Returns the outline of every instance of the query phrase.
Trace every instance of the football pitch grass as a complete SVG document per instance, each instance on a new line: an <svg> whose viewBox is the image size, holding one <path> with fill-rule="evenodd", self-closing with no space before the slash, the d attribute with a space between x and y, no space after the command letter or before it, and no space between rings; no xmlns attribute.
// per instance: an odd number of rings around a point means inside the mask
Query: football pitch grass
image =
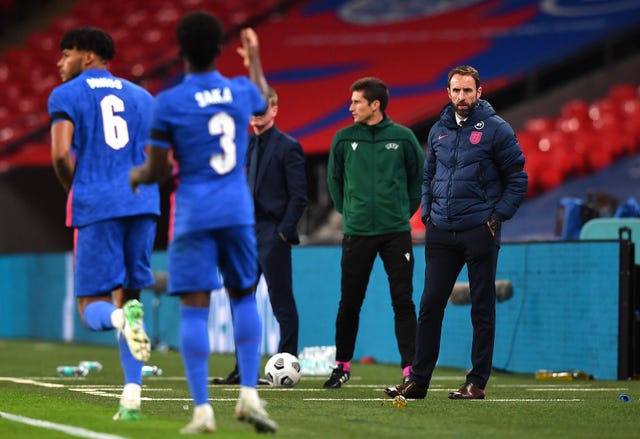
<svg viewBox="0 0 640 439"><path fill-rule="evenodd" d="M400 383L399 366L353 362L351 381L339 389L321 389L325 376L305 376L292 390L259 386L260 395L267 403L267 410L280 427L276 436L284 438L389 438L398 437L439 438L637 438L640 432L640 381L537 381L532 374L515 374L494 372L488 386L486 399L473 401L449 400L447 395L464 381L465 370L438 367L426 400L409 400L405 408L395 408L383 392L385 386ZM191 419L192 407L179 354L175 352L153 352L148 364L160 367L164 371L160 377L145 377L143 385L142 419L138 421L113 421L122 387L122 375L115 347L57 343L41 341L0 340L0 439L58 439L76 437L99 439L158 439L184 437L177 432ZM239 387L211 385L210 396L216 414L217 432L215 437L226 438L253 437L257 435L250 425L236 421L233 414ZM60 365L76 365L82 360L97 361L103 365L103 371L92 371L85 377L57 377L56 367ZM210 358L210 376L225 376L233 368L234 356L215 354ZM627 394L633 401L623 403L618 397Z"/></svg>

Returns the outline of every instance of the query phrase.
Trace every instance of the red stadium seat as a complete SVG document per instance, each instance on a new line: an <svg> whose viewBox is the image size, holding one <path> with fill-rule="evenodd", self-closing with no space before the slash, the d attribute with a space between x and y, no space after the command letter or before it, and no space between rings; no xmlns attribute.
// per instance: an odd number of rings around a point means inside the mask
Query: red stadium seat
<svg viewBox="0 0 640 439"><path fill-rule="evenodd" d="M64 33L79 26L90 25L103 28L111 34L116 44L116 58L109 64L113 73L132 80L143 81L151 92L157 93L164 82L160 79L146 76L156 68L165 66L178 60L178 52L174 39L175 26L184 13L191 10L215 9L226 28L238 26L280 4L284 0L266 0L259 2L252 0L216 0L215 4L206 0L148 0L144 2L133 2L129 0L74 2L68 15L51 19L44 31L30 34L22 47L6 49L0 56L0 149L19 140L28 138L31 132L41 132L48 122L46 101L50 92L60 81L56 65L60 55L58 43Z"/></svg>
<svg viewBox="0 0 640 439"><path fill-rule="evenodd" d="M631 98L637 97L637 87L632 84L619 84L611 87L607 96L611 99L619 101L625 100Z"/></svg>
<svg viewBox="0 0 640 439"><path fill-rule="evenodd" d="M590 105L589 110L589 118L593 121L594 127L598 128L600 122L608 118L613 117L615 118L620 117L620 110L618 104L612 99L607 98L603 99L597 100Z"/></svg>
<svg viewBox="0 0 640 439"><path fill-rule="evenodd" d="M539 136L544 133L551 131L554 127L554 119L550 117L534 117L529 119L525 122L524 129L529 132L535 134Z"/></svg>
<svg viewBox="0 0 640 439"><path fill-rule="evenodd" d="M561 107L560 116L568 118L576 118L580 121L585 121L589 120L589 105L586 101L579 99L575 99L568 101Z"/></svg>
<svg viewBox="0 0 640 439"><path fill-rule="evenodd" d="M622 124L626 130L633 139L633 147L632 152L636 152L640 150L640 97L634 97L623 101L621 105L622 113Z"/></svg>

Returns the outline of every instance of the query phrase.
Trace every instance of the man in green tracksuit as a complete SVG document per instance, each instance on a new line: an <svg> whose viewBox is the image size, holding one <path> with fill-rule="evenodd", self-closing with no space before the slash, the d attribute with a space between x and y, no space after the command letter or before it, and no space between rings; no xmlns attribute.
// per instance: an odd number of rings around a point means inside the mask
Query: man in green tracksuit
<svg viewBox="0 0 640 439"><path fill-rule="evenodd" d="M338 388L350 378L350 361L353 356L359 321L359 315L375 258L379 253L388 277L395 322L395 329L404 377L408 376L415 349L416 319L415 308L412 298L412 280L414 263L412 247L410 218L420 205L424 155L416 137L411 130L392 121L385 112L389 97L388 88L380 79L368 77L357 80L351 87L351 104L349 108L355 123L338 131L333 140L328 161L328 188L336 209L343 217L342 228L343 232L341 268L341 297L336 323L336 367L329 378L324 384L324 388Z"/></svg>

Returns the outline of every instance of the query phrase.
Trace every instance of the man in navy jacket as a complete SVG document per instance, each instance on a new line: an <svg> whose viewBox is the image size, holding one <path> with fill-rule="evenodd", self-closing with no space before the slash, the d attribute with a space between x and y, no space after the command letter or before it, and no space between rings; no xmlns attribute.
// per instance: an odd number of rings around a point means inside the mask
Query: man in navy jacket
<svg viewBox="0 0 640 439"><path fill-rule="evenodd" d="M440 120L434 124L429 134L422 192L422 219L426 226L425 253L426 268L424 288L419 309L415 359L412 365L409 381L384 390L391 397L401 395L407 398L425 398L439 354L442 322L447 301L463 265L467 264L471 293L471 317L473 326L472 365L465 382L458 390L449 393L449 399L483 399L492 366L495 330L496 270L500 240L500 222L512 218L525 196L528 185L528 178L524 168L525 159L512 127L498 116L487 101L480 99L482 91L479 74L474 67L460 65L449 72L447 90L450 101L442 110Z"/></svg>

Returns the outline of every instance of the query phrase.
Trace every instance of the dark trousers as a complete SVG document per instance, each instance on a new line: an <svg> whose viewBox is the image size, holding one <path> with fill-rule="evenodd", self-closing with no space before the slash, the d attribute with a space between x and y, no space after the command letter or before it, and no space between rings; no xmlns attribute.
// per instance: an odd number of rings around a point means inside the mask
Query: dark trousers
<svg viewBox="0 0 640 439"><path fill-rule="evenodd" d="M497 260L499 248L499 238L494 237L486 224L467 231L450 232L439 229L429 223L426 230L425 251L426 270L425 275L425 283L419 309L416 342L416 354L411 373L412 380L422 386L428 387L439 355L443 317L447 302L457 278L466 262L471 294L471 319L473 327L473 336L471 357L472 367L466 379L484 390L490 375L494 347L495 325L495 304L496 298L495 283Z"/></svg>
<svg viewBox="0 0 640 439"><path fill-rule="evenodd" d="M401 358L401 366L405 367L412 364L415 350L416 321L415 306L412 298L413 290L412 284L414 261L410 231L373 236L344 236L342 243L341 278L341 297L336 322L336 361L346 362L352 360L359 324L359 316L364 299L371 272L376 256L380 255L388 278L395 323L395 333Z"/></svg>
<svg viewBox="0 0 640 439"><path fill-rule="evenodd" d="M298 345L299 319L292 287L292 275L291 246L278 236L275 223L271 221L256 221L256 233L258 248L259 268L261 273L264 274L268 289L268 292L273 313L279 325L280 337L278 352L285 352L298 356Z"/></svg>

